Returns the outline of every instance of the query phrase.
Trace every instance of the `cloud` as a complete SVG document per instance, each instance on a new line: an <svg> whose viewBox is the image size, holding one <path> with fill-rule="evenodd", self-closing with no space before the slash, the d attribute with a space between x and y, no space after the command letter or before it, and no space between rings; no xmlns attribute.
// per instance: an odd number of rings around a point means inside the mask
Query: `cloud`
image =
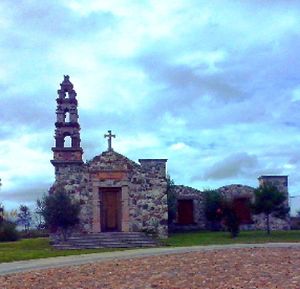
<svg viewBox="0 0 300 289"><path fill-rule="evenodd" d="M238 153L229 156L222 160L212 165L203 175L204 179L225 179L234 177L238 177L242 175L248 174L252 175L250 171L257 168L258 162L256 155L250 155L246 153Z"/></svg>
<svg viewBox="0 0 300 289"><path fill-rule="evenodd" d="M51 185L51 181L47 182L41 181L36 180L34 184L30 182L22 182L17 190L6 190L3 192L1 192L1 199L5 200L5 203L7 203L11 206L17 207L21 204L27 204L33 207L37 199L42 197L43 195L48 193L48 189L49 189Z"/></svg>
<svg viewBox="0 0 300 289"><path fill-rule="evenodd" d="M169 172L176 182L197 187L217 187L230 182L257 185L256 178L259 174L276 173L290 174L290 194L296 194L300 185L296 180L300 178L299 145L299 73L300 61L298 56L300 47L299 34L300 15L299 3L292 1L195 1L155 1L122 0L102 1L84 0L42 1L15 1L3 0L0 4L0 86L1 90L0 139L0 177L4 180L0 195L16 203L25 198L25 194L34 201L36 193L53 180L54 171L49 161L52 157L51 147L53 142L57 90L64 74L69 74L78 96L82 144L85 158L89 159L105 150L107 145L103 135L110 128L117 136L113 143L114 148L134 160L145 157L167 157Z"/></svg>

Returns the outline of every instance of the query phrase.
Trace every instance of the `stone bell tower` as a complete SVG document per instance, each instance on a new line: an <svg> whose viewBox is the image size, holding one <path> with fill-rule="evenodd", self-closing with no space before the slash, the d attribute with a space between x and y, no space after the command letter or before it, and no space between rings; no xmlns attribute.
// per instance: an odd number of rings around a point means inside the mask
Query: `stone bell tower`
<svg viewBox="0 0 300 289"><path fill-rule="evenodd" d="M52 149L54 155L51 161L55 168L56 179L58 180L60 174L67 171L65 169L78 169L83 163L82 159L83 151L80 145L80 126L78 120L78 103L76 97L76 93L70 80L68 75L65 74L63 82L59 85L62 87L58 90L58 97L56 100L57 104L56 115L57 116L55 126L55 145Z"/></svg>

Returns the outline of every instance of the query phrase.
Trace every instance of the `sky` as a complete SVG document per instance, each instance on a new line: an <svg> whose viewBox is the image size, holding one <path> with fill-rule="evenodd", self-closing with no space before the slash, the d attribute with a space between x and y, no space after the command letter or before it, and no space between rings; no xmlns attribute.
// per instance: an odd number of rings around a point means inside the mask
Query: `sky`
<svg viewBox="0 0 300 289"><path fill-rule="evenodd" d="M108 1L92 0L0 0L0 7L0 125L0 177L2 181L0 200L7 208L14 208L22 204L33 206L37 198L46 193L54 180L54 169L51 165L57 91L64 75L69 75L78 96L82 144L85 160L89 160L107 149L107 141L102 137L110 128L117 136L113 141L114 150L136 161L140 158L168 158L168 173L175 182L201 189L213 189L224 185L241 184L257 187L259 175L288 175L292 209L292 213L300 208L300 162L300 1L263 1L139 0L112 0Z"/></svg>

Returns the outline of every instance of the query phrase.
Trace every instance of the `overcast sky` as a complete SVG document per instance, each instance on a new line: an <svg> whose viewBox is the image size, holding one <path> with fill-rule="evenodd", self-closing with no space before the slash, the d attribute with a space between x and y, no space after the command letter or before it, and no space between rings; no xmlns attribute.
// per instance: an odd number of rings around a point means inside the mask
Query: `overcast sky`
<svg viewBox="0 0 300 289"><path fill-rule="evenodd" d="M89 159L107 149L107 142L102 136L109 128L118 136L112 143L115 150L136 161L140 158L168 158L168 172L177 184L183 184L201 189L239 183L256 187L259 175L288 175L290 195L300 195L300 1L258 1L142 0L57 0L0 0L0 106L0 176L2 180L0 199L7 207L12 208L24 203L30 205L49 188L54 179L54 169L51 164L57 91L64 74L68 74L78 95L82 145L85 159ZM300 198L293 198L293 204L300 203Z"/></svg>

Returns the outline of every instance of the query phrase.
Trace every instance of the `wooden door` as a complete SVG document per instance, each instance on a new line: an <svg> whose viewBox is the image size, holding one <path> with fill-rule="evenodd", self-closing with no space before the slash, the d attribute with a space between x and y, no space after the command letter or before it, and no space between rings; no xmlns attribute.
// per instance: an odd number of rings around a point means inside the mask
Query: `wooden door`
<svg viewBox="0 0 300 289"><path fill-rule="evenodd" d="M234 208L234 209L239 219L241 224L249 224L253 223L251 216L251 211L249 205L250 201L249 198L237 198L233 200Z"/></svg>
<svg viewBox="0 0 300 289"><path fill-rule="evenodd" d="M120 218L121 214L121 204L120 199L121 193L121 189L117 188L112 188L114 189L106 189L101 192L102 197L101 216L101 231L120 231L121 229L121 222Z"/></svg>
<svg viewBox="0 0 300 289"><path fill-rule="evenodd" d="M178 200L177 204L178 220L178 224L184 225L193 224L194 222L194 213L193 200Z"/></svg>

